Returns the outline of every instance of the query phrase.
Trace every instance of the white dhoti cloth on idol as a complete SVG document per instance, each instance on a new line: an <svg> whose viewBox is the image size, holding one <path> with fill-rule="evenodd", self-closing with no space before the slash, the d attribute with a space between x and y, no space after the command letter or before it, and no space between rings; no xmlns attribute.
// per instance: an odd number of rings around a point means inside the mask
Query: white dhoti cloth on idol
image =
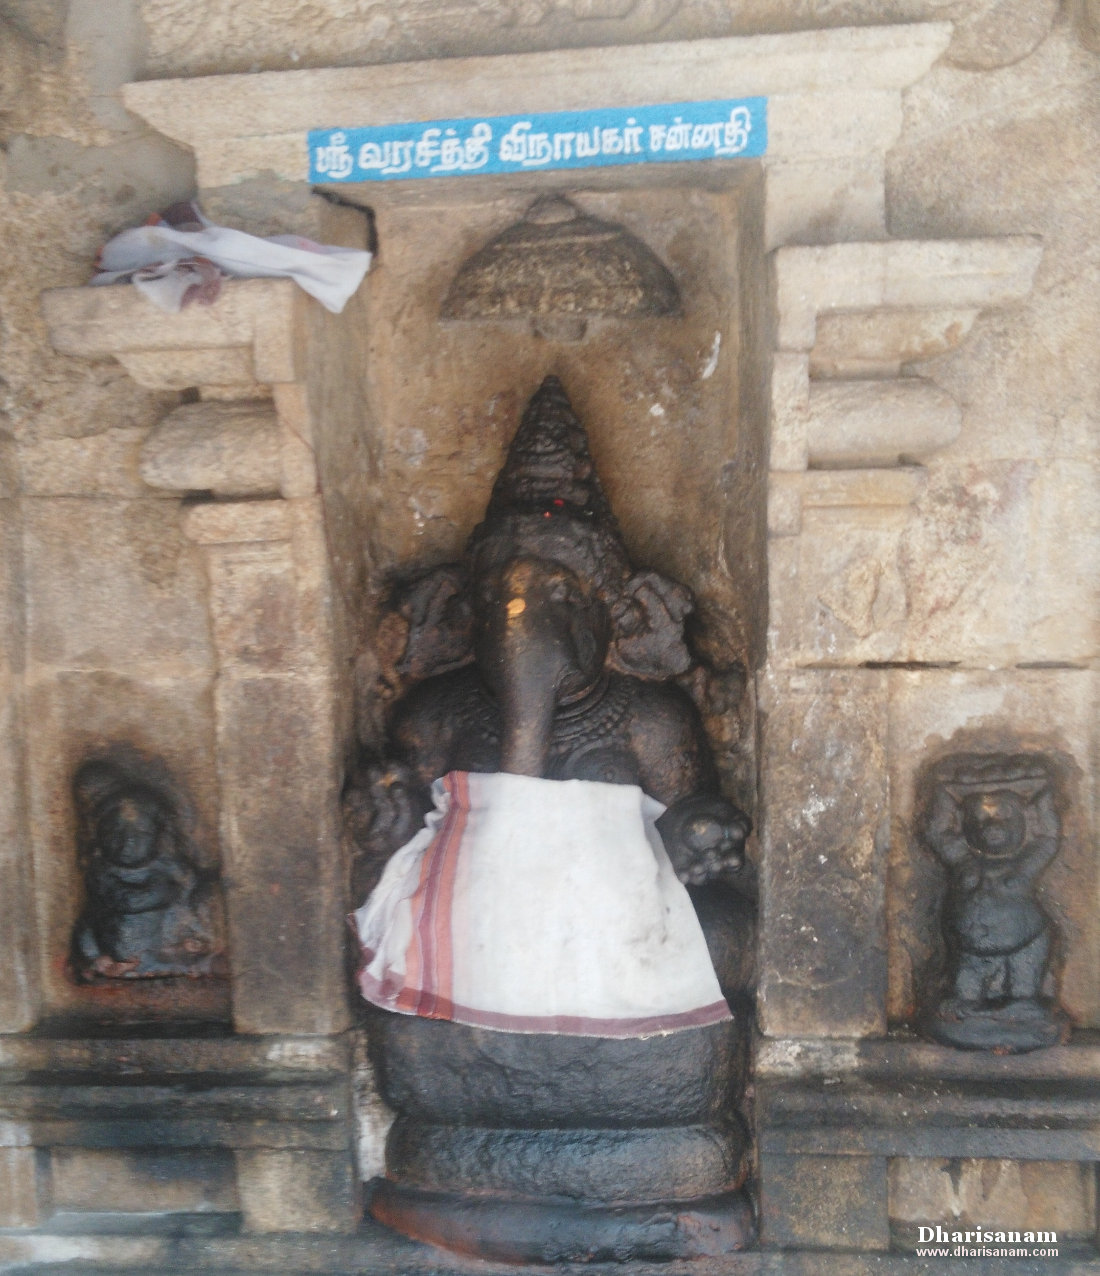
<svg viewBox="0 0 1100 1276"><path fill-rule="evenodd" d="M424 828L391 858L375 891L353 916L362 951L359 985L366 1000L393 1011L508 1031L632 1037L715 1023L730 1019L691 900L674 872L654 823L665 808L634 786L576 780L556 781L511 774L450 773L433 784L434 810L427 815Z"/></svg>

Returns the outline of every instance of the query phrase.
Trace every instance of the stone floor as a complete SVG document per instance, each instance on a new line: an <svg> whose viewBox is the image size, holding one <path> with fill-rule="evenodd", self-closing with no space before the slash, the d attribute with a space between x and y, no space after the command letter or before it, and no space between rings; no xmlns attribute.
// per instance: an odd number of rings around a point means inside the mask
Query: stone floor
<svg viewBox="0 0 1100 1276"><path fill-rule="evenodd" d="M759 1251L690 1263L573 1266L548 1269L469 1261L402 1239L375 1224L365 1223L354 1236L336 1238L291 1234L274 1237L129 1237L118 1234L82 1235L0 1233L0 1272L8 1276L143 1276L147 1273L177 1276L187 1273L232 1276L245 1273L284 1276L482 1276L533 1276L552 1271L558 1276L826 1276L912 1276L928 1274L1058 1273L1095 1276L1100 1270L1100 1257L1093 1248L1064 1253L1057 1259L928 1259L911 1253L856 1254L833 1251Z"/></svg>

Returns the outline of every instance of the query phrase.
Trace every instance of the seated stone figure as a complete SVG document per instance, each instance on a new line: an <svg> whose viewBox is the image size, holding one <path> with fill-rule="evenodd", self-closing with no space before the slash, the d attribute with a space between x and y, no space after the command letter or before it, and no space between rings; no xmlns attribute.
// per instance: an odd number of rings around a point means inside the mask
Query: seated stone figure
<svg viewBox="0 0 1100 1276"><path fill-rule="evenodd" d="M430 671L397 706L390 727L394 761L364 773L361 804L370 814L362 844L373 854L387 855L415 832L428 805L428 785L450 771L508 772L554 779L584 779L636 785L669 808L659 821L661 836L682 880L696 885L740 864L749 819L719 793L714 764L698 713L688 695L671 680L692 664L683 638L683 621L693 605L688 589L651 571L633 572L588 451L587 439L557 379L550 376L531 401L494 488L485 519L472 535L464 563L436 569L407 587L398 603L410 626L401 671L414 678Z"/></svg>
<svg viewBox="0 0 1100 1276"><path fill-rule="evenodd" d="M363 961L359 986L374 1005L371 1039L384 1095L400 1115L387 1143L387 1178L374 1185L373 1215L405 1232L489 1258L542 1262L681 1258L743 1247L752 1237L751 1209L743 1192L746 1139L736 1108L743 1077L748 1018L740 1002L732 1012L722 996L743 991L752 909L717 880L741 869L749 819L722 795L699 713L674 678L692 666L682 627L693 601L684 586L631 565L593 465L584 431L556 378L550 377L532 398L462 562L437 568L407 585L394 601L406 629L400 672L415 683L390 714L388 757L361 767L348 795L349 822L368 861L393 856L357 921ZM491 997L473 1005L462 995L488 986Z"/></svg>
<svg viewBox="0 0 1100 1276"><path fill-rule="evenodd" d="M199 869L188 849L174 802L162 788L113 761L96 760L85 763L74 777L73 789L78 818L78 850L85 883L85 901L72 938L72 967L77 978L85 982L101 978L145 978L216 973L219 950L210 876Z"/></svg>

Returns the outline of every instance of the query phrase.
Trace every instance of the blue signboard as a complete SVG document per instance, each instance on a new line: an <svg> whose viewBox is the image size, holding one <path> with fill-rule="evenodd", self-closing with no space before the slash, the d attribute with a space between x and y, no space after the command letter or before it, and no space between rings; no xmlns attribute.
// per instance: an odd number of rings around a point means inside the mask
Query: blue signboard
<svg viewBox="0 0 1100 1276"><path fill-rule="evenodd" d="M478 174L498 174L643 163L756 157L765 154L767 142L766 97L636 107L544 113L309 131L310 181L323 183L378 181Z"/></svg>

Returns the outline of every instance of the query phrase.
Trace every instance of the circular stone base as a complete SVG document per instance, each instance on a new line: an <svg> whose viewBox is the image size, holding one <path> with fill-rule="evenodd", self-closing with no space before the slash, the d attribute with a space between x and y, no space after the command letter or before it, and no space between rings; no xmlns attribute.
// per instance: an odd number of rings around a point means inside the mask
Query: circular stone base
<svg viewBox="0 0 1100 1276"><path fill-rule="evenodd" d="M739 1192L681 1202L626 1206L582 1205L565 1199L537 1200L431 1192L376 1178L369 1207L374 1219L412 1238L480 1259L514 1263L553 1264L588 1262L660 1262L721 1255L748 1248L756 1237L752 1209L746 1194Z"/></svg>
<svg viewBox="0 0 1100 1276"><path fill-rule="evenodd" d="M385 1147L388 1178L409 1187L436 1192L541 1200L562 1199L669 1202L714 1197L738 1188L745 1178L744 1155L747 1138L741 1126L656 1127L635 1129L533 1129L430 1125L400 1116L392 1127Z"/></svg>
<svg viewBox="0 0 1100 1276"><path fill-rule="evenodd" d="M702 1124L719 1119L743 1084L749 1029L748 1017L649 1037L606 1038L564 1034L506 1032L372 1009L368 1011L369 1037L384 1097L394 1110L426 1123L463 1126L563 1127L592 1125L628 1127Z"/></svg>
<svg viewBox="0 0 1100 1276"><path fill-rule="evenodd" d="M1069 1029L1068 1019L1050 1005L1028 999L1015 1000L992 1006L948 998L925 1021L925 1032L940 1043L963 1049L993 1051L999 1053L1022 1053L1059 1044L1065 1040Z"/></svg>

